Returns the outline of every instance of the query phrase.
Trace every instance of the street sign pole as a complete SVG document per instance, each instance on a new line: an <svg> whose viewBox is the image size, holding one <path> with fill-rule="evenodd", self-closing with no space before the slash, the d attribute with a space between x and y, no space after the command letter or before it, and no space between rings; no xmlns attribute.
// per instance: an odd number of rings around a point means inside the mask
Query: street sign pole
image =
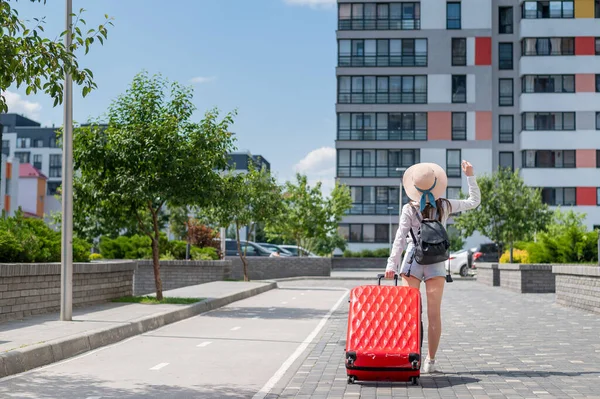
<svg viewBox="0 0 600 399"><path fill-rule="evenodd" d="M63 148L62 173L62 211L61 266L61 300L60 321L72 321L72 297L73 291L72 287L73 261L72 245L73 235L73 155L72 147L73 145L73 117L72 78L68 72L65 73L64 96L64 128L62 144ZM72 41L72 0L66 0L66 26L65 45L67 50L70 50Z"/></svg>

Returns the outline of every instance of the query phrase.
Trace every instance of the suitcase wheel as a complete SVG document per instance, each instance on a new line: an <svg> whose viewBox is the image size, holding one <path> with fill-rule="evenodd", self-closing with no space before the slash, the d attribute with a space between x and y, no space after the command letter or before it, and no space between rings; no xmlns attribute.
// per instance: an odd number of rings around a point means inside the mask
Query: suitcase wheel
<svg viewBox="0 0 600 399"><path fill-rule="evenodd" d="M356 380L356 377L354 376L348 376L347 382L350 384L354 384Z"/></svg>

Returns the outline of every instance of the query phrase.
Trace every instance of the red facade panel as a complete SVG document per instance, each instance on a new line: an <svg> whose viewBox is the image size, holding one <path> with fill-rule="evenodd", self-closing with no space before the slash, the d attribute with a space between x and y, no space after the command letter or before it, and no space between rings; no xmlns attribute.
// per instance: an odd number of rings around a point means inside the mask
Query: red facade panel
<svg viewBox="0 0 600 399"><path fill-rule="evenodd" d="M595 55L595 37L575 37L575 55Z"/></svg>
<svg viewBox="0 0 600 399"><path fill-rule="evenodd" d="M579 206L585 205L594 206L597 204L597 187L576 187L576 204Z"/></svg>
<svg viewBox="0 0 600 399"><path fill-rule="evenodd" d="M492 61L492 44L491 37L475 37L475 65L491 65Z"/></svg>

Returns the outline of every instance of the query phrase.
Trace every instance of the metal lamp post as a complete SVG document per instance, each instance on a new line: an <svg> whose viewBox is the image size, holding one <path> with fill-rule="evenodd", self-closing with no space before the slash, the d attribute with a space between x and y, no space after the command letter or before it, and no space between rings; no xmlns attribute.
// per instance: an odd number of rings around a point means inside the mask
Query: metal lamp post
<svg viewBox="0 0 600 399"><path fill-rule="evenodd" d="M389 244L390 254L391 254L393 242L392 235L392 212L390 212L394 209L392 206L388 206L390 207L387 207L389 218Z"/></svg>
<svg viewBox="0 0 600 399"><path fill-rule="evenodd" d="M73 118L72 78L68 72L65 73L64 96L64 123L63 146L62 173L62 204L61 271L61 300L60 321L72 321L72 292L73 256L72 246L73 234L73 130L72 122ZM66 25L65 46L69 51L72 43L72 0L66 0Z"/></svg>

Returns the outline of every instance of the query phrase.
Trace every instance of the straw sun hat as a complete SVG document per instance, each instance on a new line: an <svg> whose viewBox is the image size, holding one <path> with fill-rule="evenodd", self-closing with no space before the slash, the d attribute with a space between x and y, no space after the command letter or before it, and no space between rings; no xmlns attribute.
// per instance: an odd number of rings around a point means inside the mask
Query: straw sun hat
<svg viewBox="0 0 600 399"><path fill-rule="evenodd" d="M427 201L435 207L435 201L445 195L448 182L447 176L443 168L434 163L419 163L412 166L405 171L403 178L403 186L408 197L412 200L420 204L421 211L425 208Z"/></svg>

